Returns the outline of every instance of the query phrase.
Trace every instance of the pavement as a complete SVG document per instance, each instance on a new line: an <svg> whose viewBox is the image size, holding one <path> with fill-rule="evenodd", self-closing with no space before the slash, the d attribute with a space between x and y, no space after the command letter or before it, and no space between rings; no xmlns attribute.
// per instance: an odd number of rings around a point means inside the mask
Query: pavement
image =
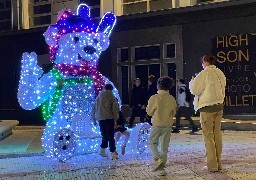
<svg viewBox="0 0 256 180"><path fill-rule="evenodd" d="M152 158L149 148L142 154L131 154L128 149L125 155L119 155L119 159L114 161L109 158L103 158L96 153L84 155L78 155L64 163L52 158L45 157L41 146L40 139L44 127L18 127L13 130L13 134L0 142L0 179L11 180L18 180L22 179L26 180L37 179L50 179L54 180L63 179L68 180L72 179L87 180L140 180L185 180L189 179L198 180L229 180L233 179L256 180L256 131L237 131L223 130L223 154L222 158L223 168L220 172L212 173L202 169L205 164L205 155L203 139L201 131L192 134L187 130L183 130L178 134L172 134L168 155L168 160L165 169L168 175L164 176L159 176L155 173L151 172ZM121 147L117 147L119 153Z"/></svg>

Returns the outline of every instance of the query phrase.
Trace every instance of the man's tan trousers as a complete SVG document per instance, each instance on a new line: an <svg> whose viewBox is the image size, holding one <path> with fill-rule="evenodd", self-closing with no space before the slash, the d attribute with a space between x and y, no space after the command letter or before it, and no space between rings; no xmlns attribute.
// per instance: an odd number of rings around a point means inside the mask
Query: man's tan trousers
<svg viewBox="0 0 256 180"><path fill-rule="evenodd" d="M200 120L204 137L204 139L206 150L206 160L208 169L211 170L216 171L221 169L221 163L222 145L222 141L221 122L223 114L223 111L219 111L217 112L200 112Z"/></svg>

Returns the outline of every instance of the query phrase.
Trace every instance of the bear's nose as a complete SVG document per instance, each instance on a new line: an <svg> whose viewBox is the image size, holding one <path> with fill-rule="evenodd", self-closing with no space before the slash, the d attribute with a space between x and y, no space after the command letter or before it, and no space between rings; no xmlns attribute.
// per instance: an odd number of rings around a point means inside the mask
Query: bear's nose
<svg viewBox="0 0 256 180"><path fill-rule="evenodd" d="M89 45L85 47L84 48L85 53L92 54L93 54L97 51L96 50L93 46Z"/></svg>

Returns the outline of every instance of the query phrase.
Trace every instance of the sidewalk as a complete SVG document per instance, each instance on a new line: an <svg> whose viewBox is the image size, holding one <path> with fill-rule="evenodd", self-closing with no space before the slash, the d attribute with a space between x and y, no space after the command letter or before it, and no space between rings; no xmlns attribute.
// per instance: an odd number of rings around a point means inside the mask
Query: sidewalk
<svg viewBox="0 0 256 180"><path fill-rule="evenodd" d="M178 134L172 134L168 156L168 160L166 168L167 176L161 177L150 171L151 159L151 155L149 149L144 154L132 154L127 152L124 156L120 155L120 159L113 161L107 158L103 158L96 154L84 155L76 156L65 163L61 163L52 158L48 158L43 156L42 150L34 148L35 151L27 151L36 140L41 132L41 129L32 131L30 130L13 130L14 134L3 141L0 141L0 179L25 179L29 180L34 179L62 179L101 180L108 180L106 179L117 180L141 179L154 180L162 179L169 180L184 180L188 179L199 180L229 180L233 179L256 180L256 132L252 131L223 131L223 138L224 143L223 150L223 170L217 173L210 173L201 169L205 164L205 158L204 145L202 139L202 131L191 135L188 130L183 130ZM19 142L24 145L15 147L12 143ZM17 155L6 154L10 150ZM38 150L39 154L33 154ZM14 138L17 140L13 142Z"/></svg>

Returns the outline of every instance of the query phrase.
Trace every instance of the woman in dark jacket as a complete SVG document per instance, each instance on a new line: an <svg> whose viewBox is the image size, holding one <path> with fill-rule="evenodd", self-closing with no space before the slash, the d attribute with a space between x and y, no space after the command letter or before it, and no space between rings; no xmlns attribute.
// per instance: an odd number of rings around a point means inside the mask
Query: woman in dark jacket
<svg viewBox="0 0 256 180"><path fill-rule="evenodd" d="M132 113L129 124L130 129L133 125L135 117L138 116L140 117L140 121L143 122L145 117L145 108L147 100L147 95L146 91L144 87L142 87L141 82L139 78L136 78L134 84L134 88L133 86L132 93L130 102L130 106L132 109Z"/></svg>

